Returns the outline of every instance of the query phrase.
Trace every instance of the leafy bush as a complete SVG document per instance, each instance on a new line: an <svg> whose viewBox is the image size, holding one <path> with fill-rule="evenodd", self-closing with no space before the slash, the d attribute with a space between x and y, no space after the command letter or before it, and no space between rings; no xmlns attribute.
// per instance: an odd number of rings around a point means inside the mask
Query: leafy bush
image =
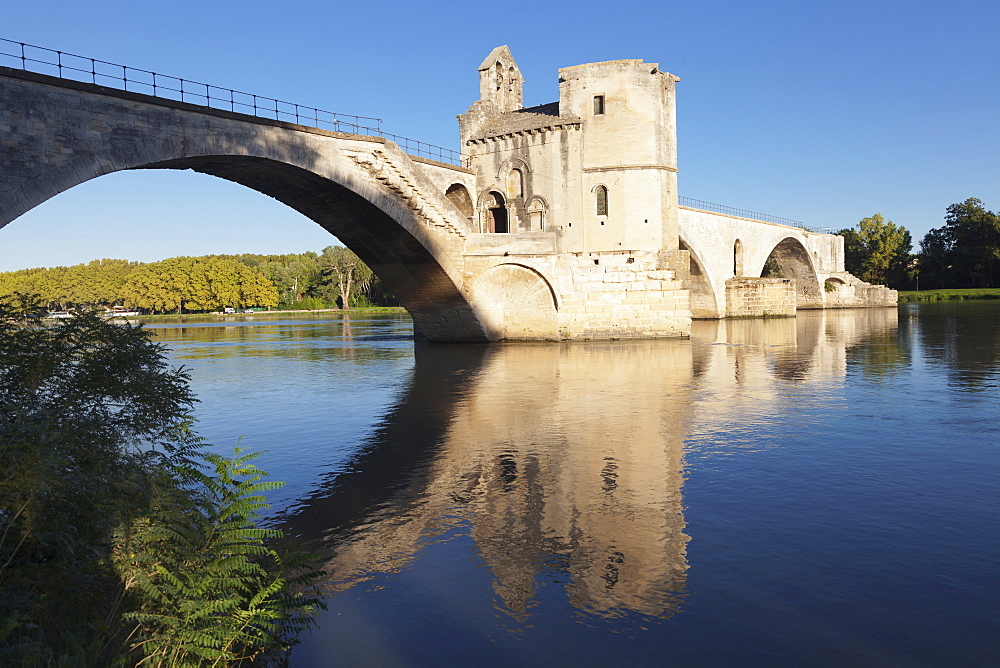
<svg viewBox="0 0 1000 668"><path fill-rule="evenodd" d="M37 301L20 296L0 302L0 665L88 665L118 663L124 660L182 664L210 660L234 660L286 648L320 602L310 594L312 574L289 575L301 570L301 558L281 559L264 545L275 533L256 528L256 512L264 504L260 493L274 484L262 482L263 473L250 465L250 454L228 459L206 453L206 445L190 431L190 409L194 401L185 369L169 369L163 349L140 327L110 323L89 312L48 326L40 322ZM164 642L174 642L183 631L181 648L195 647L202 637L209 652L188 651L182 656L163 659ZM196 591L205 614L186 617L178 611L193 600ZM155 594L161 577L177 586L179 598ZM187 583L176 575L190 566L201 580ZM174 626L154 623L152 616L173 616ZM247 626L234 632L232 617L239 616Z"/></svg>

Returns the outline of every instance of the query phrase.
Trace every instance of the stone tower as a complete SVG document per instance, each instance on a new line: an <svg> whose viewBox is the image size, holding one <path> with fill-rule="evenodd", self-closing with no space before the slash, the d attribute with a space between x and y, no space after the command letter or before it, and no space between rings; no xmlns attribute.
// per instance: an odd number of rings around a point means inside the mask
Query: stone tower
<svg viewBox="0 0 1000 668"><path fill-rule="evenodd" d="M473 171L470 188L450 186L447 195L471 222L471 232L465 239L465 268L469 292L492 339L634 338L687 335L690 330L689 296L676 272L688 266L688 252L680 251L677 214L674 88L677 78L642 60L621 60L559 69L559 101L524 108L520 72L507 46L493 50L479 67L480 98L458 119L465 165Z"/></svg>
<svg viewBox="0 0 1000 668"><path fill-rule="evenodd" d="M639 249L643 250L674 249L678 248L676 123L675 118L675 84L680 78L659 70L658 65L637 60L619 60L563 68L559 70L559 115L583 120L579 138L579 171L573 178L580 186L576 196L583 205L578 213L582 229L574 237L573 246L585 250Z"/></svg>
<svg viewBox="0 0 1000 668"><path fill-rule="evenodd" d="M679 78L659 70L658 65L637 60L622 60L581 65L559 69L559 102L523 108L522 76L507 46L495 48L479 67L480 97L459 120L462 148L484 189L475 194L477 231L485 233L547 232L555 236L557 252L672 251L678 249L676 139L674 88Z"/></svg>

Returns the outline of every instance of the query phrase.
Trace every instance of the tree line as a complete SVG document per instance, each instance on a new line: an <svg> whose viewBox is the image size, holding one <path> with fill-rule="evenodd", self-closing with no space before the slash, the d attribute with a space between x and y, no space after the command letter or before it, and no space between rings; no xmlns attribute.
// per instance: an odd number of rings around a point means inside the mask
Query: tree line
<svg viewBox="0 0 1000 668"><path fill-rule="evenodd" d="M36 268L0 273L0 297L22 294L38 295L47 308L61 310L82 306L122 306L154 313L221 310L227 307L302 309L398 305L398 301L355 253L341 246L329 246L320 253L212 255L196 257L176 257L148 264L107 258L69 267ZM947 207L944 226L930 230L920 242L920 254L914 254L911 233L877 213L838 233L845 239L845 269L865 281L900 289L970 287L997 287L1000 282L1000 214L987 210L982 200L971 198Z"/></svg>
<svg viewBox="0 0 1000 668"><path fill-rule="evenodd" d="M103 259L68 267L34 268L0 273L0 297L21 294L38 295L43 305L50 309L61 310L84 306L102 307L123 306L153 313L205 311L215 311L227 308L323 308L397 304L395 299L356 254L342 246L331 246L318 253L270 255L252 254L178 257L150 263L143 263L117 259Z"/></svg>
<svg viewBox="0 0 1000 668"><path fill-rule="evenodd" d="M1000 214L987 210L983 202L976 198L971 198L947 207L944 226L930 230L920 242L920 254L912 254L912 237L906 228L885 220L880 213L863 219L853 228L843 229L838 232L845 240L845 263L847 271L868 282L887 285L895 289L984 288L1000 286Z"/></svg>

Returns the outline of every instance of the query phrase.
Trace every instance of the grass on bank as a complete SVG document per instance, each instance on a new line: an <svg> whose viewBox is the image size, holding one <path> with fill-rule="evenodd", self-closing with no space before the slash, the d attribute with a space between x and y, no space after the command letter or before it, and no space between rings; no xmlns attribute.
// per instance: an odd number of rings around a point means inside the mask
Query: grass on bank
<svg viewBox="0 0 1000 668"><path fill-rule="evenodd" d="M986 299L1000 299L1000 288L949 288L943 289L916 291L899 291L898 296L899 302L942 301L952 301Z"/></svg>

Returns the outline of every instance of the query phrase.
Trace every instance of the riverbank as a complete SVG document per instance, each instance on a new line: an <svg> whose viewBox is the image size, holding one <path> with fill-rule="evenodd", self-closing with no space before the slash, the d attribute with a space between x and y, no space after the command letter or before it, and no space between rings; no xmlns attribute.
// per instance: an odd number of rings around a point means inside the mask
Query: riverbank
<svg viewBox="0 0 1000 668"><path fill-rule="evenodd" d="M367 314L406 313L405 309L401 307L361 307L348 309L283 310L255 311L251 313L178 313L150 315L130 316L126 319L145 322L175 321L179 318L193 322L256 318L280 317L285 318L297 316L314 317L318 314Z"/></svg>
<svg viewBox="0 0 1000 668"><path fill-rule="evenodd" d="M899 302L948 301L953 301L987 299L1000 299L1000 288L953 288L949 289L926 290L920 291L899 291L898 296Z"/></svg>

